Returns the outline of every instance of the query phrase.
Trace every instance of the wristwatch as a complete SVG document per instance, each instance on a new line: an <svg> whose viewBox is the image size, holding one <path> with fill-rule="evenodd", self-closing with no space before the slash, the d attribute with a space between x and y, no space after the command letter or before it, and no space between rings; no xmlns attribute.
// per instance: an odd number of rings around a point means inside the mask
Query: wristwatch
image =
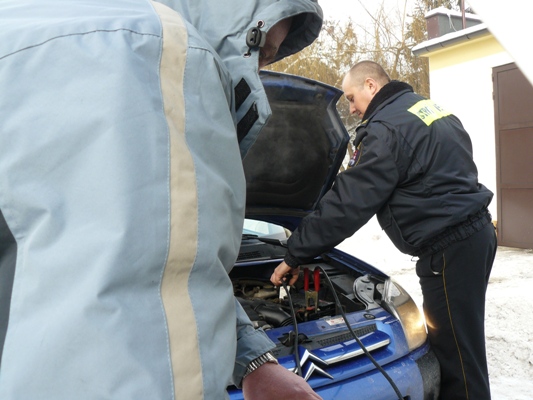
<svg viewBox="0 0 533 400"><path fill-rule="evenodd" d="M272 363L279 364L277 360L270 351L269 351L251 361L248 365L246 369L246 371L243 377L243 379L248 375L264 364L267 363Z"/></svg>

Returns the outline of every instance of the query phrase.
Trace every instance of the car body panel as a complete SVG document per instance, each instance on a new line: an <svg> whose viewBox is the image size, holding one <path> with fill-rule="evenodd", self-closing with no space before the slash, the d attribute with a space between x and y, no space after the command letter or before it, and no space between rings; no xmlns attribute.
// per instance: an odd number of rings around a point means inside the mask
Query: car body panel
<svg viewBox="0 0 533 400"><path fill-rule="evenodd" d="M385 399L394 396L391 386L347 330L344 319L335 313L331 315L298 324L299 341L298 350L302 374L313 388L325 399L360 398ZM439 365L427 342L410 352L401 322L384 308L378 307L346 313L346 319L358 337L375 360L388 374L404 395L419 400L436 398L440 381ZM341 268L359 275L372 272L381 280L389 279L386 275L357 258L336 249L327 255L327 259L317 259L315 263L302 266L311 268L320 267L329 274L331 281L337 284L337 278L343 278L334 271ZM263 252L263 260L238 262L230 276L235 281L242 278L259 280L263 276L266 281L280 260L278 250L272 250L273 259L267 257L268 252ZM293 343L283 344L294 329L294 324L264 330L277 347L273 351L280 364L289 370L297 372ZM291 296L296 308L302 302L301 289L295 288ZM238 389L230 388L230 399L239 399L243 396ZM424 358L424 362L417 361Z"/></svg>

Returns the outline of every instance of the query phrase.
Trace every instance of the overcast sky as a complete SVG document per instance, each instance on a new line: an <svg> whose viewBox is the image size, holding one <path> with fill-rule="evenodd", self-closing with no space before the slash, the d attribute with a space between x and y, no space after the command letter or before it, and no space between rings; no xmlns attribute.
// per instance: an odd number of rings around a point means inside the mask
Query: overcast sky
<svg viewBox="0 0 533 400"><path fill-rule="evenodd" d="M404 5L406 0L318 0L318 1L324 12L325 19L342 20L346 19L349 17L359 24L365 24L368 18L365 8L372 12L378 9L382 3L385 5L386 9L403 11ZM408 9L414 4L414 0L407 0Z"/></svg>

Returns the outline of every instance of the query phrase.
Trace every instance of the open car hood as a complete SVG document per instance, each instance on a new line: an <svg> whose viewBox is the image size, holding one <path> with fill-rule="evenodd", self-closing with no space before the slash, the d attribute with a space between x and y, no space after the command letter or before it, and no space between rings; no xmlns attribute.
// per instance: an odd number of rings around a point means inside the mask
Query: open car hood
<svg viewBox="0 0 533 400"><path fill-rule="evenodd" d="M341 90L317 81L297 76L267 71L261 71L260 75L272 109L272 115L243 161L247 187L246 217L275 223L294 230L304 216L313 211L322 197L331 187L345 156L349 136L337 112L336 105L342 94Z"/></svg>

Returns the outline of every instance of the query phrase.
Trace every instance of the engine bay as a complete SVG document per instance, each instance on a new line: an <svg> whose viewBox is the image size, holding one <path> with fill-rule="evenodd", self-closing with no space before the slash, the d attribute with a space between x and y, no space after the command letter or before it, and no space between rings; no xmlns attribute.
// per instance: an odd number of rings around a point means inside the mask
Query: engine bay
<svg viewBox="0 0 533 400"><path fill-rule="evenodd" d="M284 287L275 287L270 281L270 277L280 260L274 262L248 263L236 266L230 274L233 285L235 295L255 327L266 330L286 326L293 323L290 300L298 323L316 320L321 318L337 316L341 314L336 303L332 288L335 292L345 313L366 310L380 306L384 282L383 278L372 275L361 274L356 271L331 262L322 261L301 266L298 279L293 286L288 287L291 296L287 296Z"/></svg>

